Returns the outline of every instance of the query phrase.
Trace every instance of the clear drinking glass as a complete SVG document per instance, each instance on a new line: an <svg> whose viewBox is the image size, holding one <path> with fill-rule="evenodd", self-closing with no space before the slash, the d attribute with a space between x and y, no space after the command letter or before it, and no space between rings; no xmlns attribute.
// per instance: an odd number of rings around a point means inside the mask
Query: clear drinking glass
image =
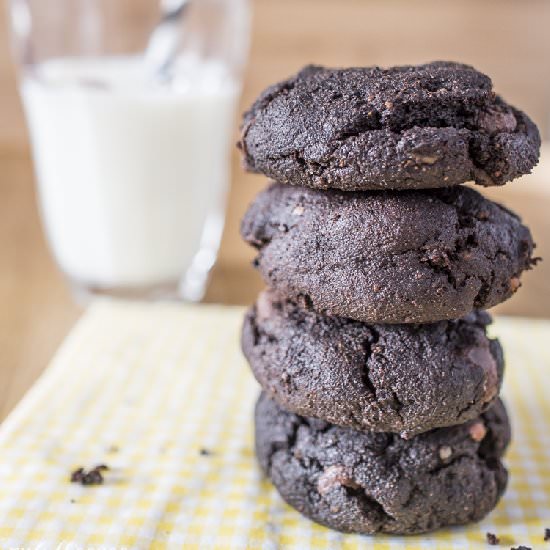
<svg viewBox="0 0 550 550"><path fill-rule="evenodd" d="M226 192L230 173L229 163L236 107L241 85L241 74L248 50L249 8L247 0L11 0L10 9L17 60L20 66L20 87L31 137L40 204L45 230L56 261L79 295L98 293L145 298L175 296L198 301L204 294L209 270L215 261L223 227Z"/></svg>

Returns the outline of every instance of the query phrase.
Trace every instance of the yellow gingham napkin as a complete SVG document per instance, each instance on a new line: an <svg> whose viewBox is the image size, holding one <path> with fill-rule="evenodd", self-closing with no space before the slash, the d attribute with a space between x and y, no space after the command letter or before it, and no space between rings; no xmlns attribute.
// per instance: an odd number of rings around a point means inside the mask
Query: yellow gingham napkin
<svg viewBox="0 0 550 550"><path fill-rule="evenodd" d="M506 319L497 320L493 332L502 338L507 358L505 396L514 425L514 441L507 457L512 482L496 511L480 524L417 537L367 537L343 535L313 524L285 505L268 482L261 477L254 458L252 436L252 409L258 390L238 347L242 308L164 304L138 304L101 301L90 308L65 342L49 368L0 428L0 548L80 550L87 549L332 548L422 549L487 548L486 531L500 535L502 548L521 544L535 548L550 548L543 540L544 528L550 526L550 322ZM92 467L102 462L110 466L105 485L84 487L68 482L70 472L78 466Z"/></svg>

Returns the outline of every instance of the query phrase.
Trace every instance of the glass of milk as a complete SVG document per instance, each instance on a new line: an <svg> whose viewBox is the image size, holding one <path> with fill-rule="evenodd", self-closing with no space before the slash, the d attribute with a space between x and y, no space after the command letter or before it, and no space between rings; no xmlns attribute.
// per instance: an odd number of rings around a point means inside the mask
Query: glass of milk
<svg viewBox="0 0 550 550"><path fill-rule="evenodd" d="M56 261L78 295L103 294L141 298L178 297L200 301L205 291L209 271L215 261L223 227L225 198L230 176L230 156L241 73L248 49L249 15L247 0L190 0L179 15L166 20L159 32L159 23L175 0L11 0L10 5L15 46L20 67L21 91L31 138L40 206L45 230ZM150 53L160 48L160 60Z"/></svg>

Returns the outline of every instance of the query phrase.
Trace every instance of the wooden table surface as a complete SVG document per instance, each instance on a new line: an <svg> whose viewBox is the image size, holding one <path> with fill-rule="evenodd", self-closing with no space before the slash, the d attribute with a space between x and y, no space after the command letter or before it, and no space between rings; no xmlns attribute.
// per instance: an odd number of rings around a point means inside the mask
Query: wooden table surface
<svg viewBox="0 0 550 550"><path fill-rule="evenodd" d="M457 59L478 65L493 76L499 90L516 103L526 108L544 128L550 102L550 42L546 39L550 3L540 0L523 3L495 0L482 3L472 0L443 3L431 0L385 2L381 0L255 0L256 13L251 55L243 96L243 108L267 84L290 73L308 61L337 65L384 64L415 62L437 58ZM69 289L52 260L44 240L35 203L32 167L24 126L6 47L0 50L0 116L3 122L0 128L0 420L9 412L43 369L68 331L83 310L73 302ZM239 219L250 199L265 184L261 177L242 174L235 156L232 190L228 207L228 219L219 262L214 271L207 299L211 301L227 303L250 303L263 284L248 265L252 254L240 241L237 234ZM550 191L550 147L545 147L542 164L534 175L500 189L489 190L488 194L519 212L532 228L539 243L538 253L550 259L548 210ZM524 276L524 288L511 300L497 310L502 313L550 317L550 261Z"/></svg>

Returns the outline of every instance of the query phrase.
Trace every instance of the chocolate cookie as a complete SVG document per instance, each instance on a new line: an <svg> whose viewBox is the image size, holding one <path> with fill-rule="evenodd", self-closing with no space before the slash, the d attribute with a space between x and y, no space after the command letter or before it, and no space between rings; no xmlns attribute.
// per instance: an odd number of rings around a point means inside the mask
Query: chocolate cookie
<svg viewBox="0 0 550 550"><path fill-rule="evenodd" d="M475 309L487 309L509 298L520 285L519 275L535 262L531 256L534 245L529 231L513 213L464 186L424 191L362 192L319 191L298 187L275 184L258 195L244 217L241 228L242 237L258 250L255 264L270 287L316 311L373 323L421 323L462 317Z"/></svg>
<svg viewBox="0 0 550 550"><path fill-rule="evenodd" d="M500 401L477 419L458 426L431 431L407 441L394 434L364 433L299 416L280 408L263 393L256 406L256 451L261 466L286 501L304 515L317 522L344 532L410 534L427 532L441 527L464 524L479 520L494 508L506 486L507 472L500 460L510 439L510 426L503 406Z"/></svg>
<svg viewBox="0 0 550 550"><path fill-rule="evenodd" d="M492 320L486 312L477 311L462 319L421 325L370 325L340 317L324 316L308 311L270 292L264 292L246 316L243 328L242 347L256 378L263 388L281 407L294 413L365 431L396 432L407 438L435 428L460 424L477 417L496 399L501 385L504 365L501 347L497 340L489 340L485 328Z"/></svg>
<svg viewBox="0 0 550 550"><path fill-rule="evenodd" d="M308 66L296 75L267 89L244 116L240 145L246 169L265 174L281 182L321 189L334 188L345 190L412 189L446 187L472 180L486 186L503 184L531 171L539 159L540 137L537 128L524 113L508 105L493 92L490 78L469 66L448 62L436 62L425 65L396 67L385 70L377 67L338 69Z"/></svg>

